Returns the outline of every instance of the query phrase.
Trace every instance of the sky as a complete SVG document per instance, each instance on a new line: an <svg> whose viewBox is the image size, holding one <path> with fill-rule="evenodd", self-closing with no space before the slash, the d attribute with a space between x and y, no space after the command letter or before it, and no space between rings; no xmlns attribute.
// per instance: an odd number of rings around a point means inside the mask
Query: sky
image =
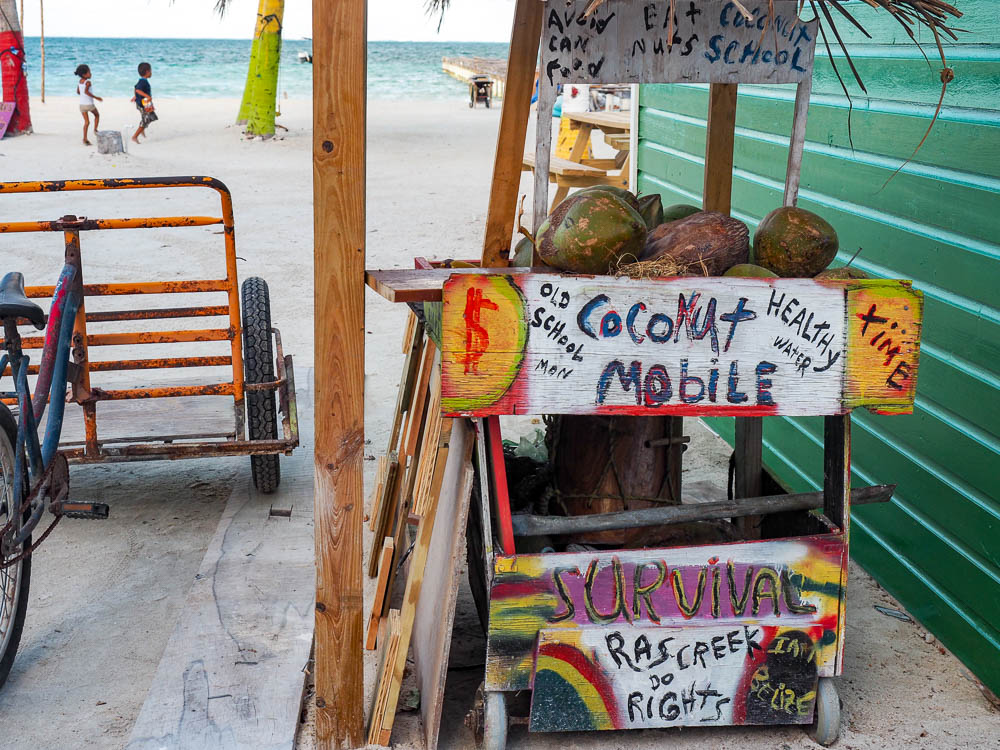
<svg viewBox="0 0 1000 750"><path fill-rule="evenodd" d="M45 0L45 36L181 38L249 38L253 32L258 0L233 0L225 18L220 20L214 9L215 0L130 0ZM368 35L370 40L431 41L508 41L513 13L513 0L454 0L438 33L437 18L429 18L424 11L423 0L369 0ZM285 0L284 35L288 40L311 36L311 0ZM37 36L39 32L39 0L23 0L26 36Z"/></svg>

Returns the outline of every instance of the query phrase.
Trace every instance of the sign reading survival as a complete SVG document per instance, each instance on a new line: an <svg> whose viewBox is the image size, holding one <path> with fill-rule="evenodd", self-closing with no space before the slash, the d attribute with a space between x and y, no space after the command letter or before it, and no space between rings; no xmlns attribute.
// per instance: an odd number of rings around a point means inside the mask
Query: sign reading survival
<svg viewBox="0 0 1000 750"><path fill-rule="evenodd" d="M922 295L903 280L825 281L802 279L684 278L654 281L548 274L457 274L450 277L443 290L442 347L442 410L450 416L482 416L504 414L643 414L767 416L835 415L863 405L881 413L911 413L918 367Z"/></svg>

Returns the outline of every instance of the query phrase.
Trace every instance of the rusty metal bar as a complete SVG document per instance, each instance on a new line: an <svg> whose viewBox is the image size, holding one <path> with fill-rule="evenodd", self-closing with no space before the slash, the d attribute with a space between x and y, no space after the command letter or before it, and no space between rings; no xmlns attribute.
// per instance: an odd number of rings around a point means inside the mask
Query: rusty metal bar
<svg viewBox="0 0 1000 750"><path fill-rule="evenodd" d="M86 318L87 322L110 322L178 318L220 316L229 315L229 309L227 305L218 305L216 306L148 309L117 311L95 312L88 313Z"/></svg>
<svg viewBox="0 0 1000 750"><path fill-rule="evenodd" d="M123 229L184 227L218 225L223 223L222 217L200 216L180 216L173 217L124 218L118 219L89 219L83 216L73 227L79 231ZM63 231L66 227L62 220L48 221L5 222L0 224L0 233L16 233L46 231Z"/></svg>
<svg viewBox="0 0 1000 750"><path fill-rule="evenodd" d="M232 395L234 389L232 383L216 383L218 384L154 387L127 389L92 389L92 397L93 401L102 401L193 396L227 396Z"/></svg>
<svg viewBox="0 0 1000 750"><path fill-rule="evenodd" d="M173 459L205 458L212 457L281 454L290 455L297 442L278 440L253 440L204 442L177 444L157 444L110 446L102 446L98 458L89 458L80 447L60 451L70 463L94 463Z"/></svg>
<svg viewBox="0 0 1000 750"><path fill-rule="evenodd" d="M195 342L220 341L229 340L233 333L230 329L199 329L195 330L165 331L162 332L150 331L111 333L89 335L89 346L107 346L137 344L157 344ZM37 349L42 347L44 343L44 337L24 337L22 341L22 347L26 349Z"/></svg>
<svg viewBox="0 0 1000 750"><path fill-rule="evenodd" d="M226 355L219 356L160 358L130 360L94 361L90 362L90 372L98 372L159 369L202 367L227 366L231 364L231 357Z"/></svg>
<svg viewBox="0 0 1000 750"><path fill-rule="evenodd" d="M230 191L222 181L208 176L172 176L152 178L115 178L45 181L28 181L0 183L0 193L68 192L102 190L171 187L206 187L217 191L222 196L224 205L228 196L231 205ZM232 223L231 212L227 218L228 223Z"/></svg>
<svg viewBox="0 0 1000 750"><path fill-rule="evenodd" d="M229 282L225 279L220 280L186 280L158 282L109 283L99 284L84 284L83 289L84 296L106 296L152 294L222 292L229 290ZM26 288L26 296L30 298L50 298L54 292L54 286L32 286Z"/></svg>
<svg viewBox="0 0 1000 750"><path fill-rule="evenodd" d="M70 385L73 401L83 402L83 412L86 442L85 451L88 456L97 455L97 440L96 404L90 401L91 394L90 373L88 367L88 338L86 326L85 298L82 293L83 281L82 258L79 232L69 221L64 232L65 246L65 263L76 266L76 273L72 282L72 291L79 296L80 302L76 315L71 343L72 361L79 369L79 374ZM69 220L76 217L63 217Z"/></svg>
<svg viewBox="0 0 1000 750"><path fill-rule="evenodd" d="M130 360L90 361L89 366L90 372L126 371L137 370L227 366L231 364L231 358L228 354L217 356L142 359ZM28 369L28 375L37 375L39 371L39 365L30 365ZM0 373L1 378L4 373Z"/></svg>

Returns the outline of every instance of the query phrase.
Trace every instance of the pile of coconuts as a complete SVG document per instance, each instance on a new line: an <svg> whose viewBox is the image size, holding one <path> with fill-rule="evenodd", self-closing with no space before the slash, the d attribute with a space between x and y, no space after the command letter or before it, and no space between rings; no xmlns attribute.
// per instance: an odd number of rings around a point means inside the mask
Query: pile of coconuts
<svg viewBox="0 0 1000 750"><path fill-rule="evenodd" d="M658 194L638 197L622 187L594 186L578 191L558 204L533 237L522 229L525 236L515 248L514 266L532 266L532 251L536 248L543 264L564 272L595 275L614 274L645 278L676 276L716 276L773 278L781 277L835 279L867 278L865 273L852 267L828 268L840 248L836 231L825 219L800 207L778 207L761 221L754 236L752 253L747 225L723 213L701 210L695 206L680 204L664 208Z"/></svg>

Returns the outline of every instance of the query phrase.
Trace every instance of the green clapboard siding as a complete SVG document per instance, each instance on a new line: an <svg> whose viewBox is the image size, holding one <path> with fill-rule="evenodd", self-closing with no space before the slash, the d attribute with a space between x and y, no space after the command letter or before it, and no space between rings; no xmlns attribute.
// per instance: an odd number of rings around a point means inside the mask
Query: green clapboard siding
<svg viewBox="0 0 1000 750"><path fill-rule="evenodd" d="M870 41L844 23L840 26L868 88L867 96L848 80L854 103L849 135L848 102L825 54L818 52L799 204L828 218L839 231L842 263L863 247L855 264L877 277L912 279L927 295L916 413L906 417L880 417L861 411L853 417L853 473L856 484L899 483L892 503L858 509L852 529L852 554L867 569L995 692L1000 692L1000 308L997 303L1000 268L1000 36L990 0L966 0L961 26L971 31L947 50L958 79L950 86L938 123L915 160L885 184L923 137L941 93L933 42L927 49L930 65L894 22L862 7L854 10L873 34ZM638 191L660 193L665 203L701 203L708 87L695 85L641 86L639 102ZM780 205L795 87L744 86L739 95L732 213L753 228L766 213ZM822 419L765 419L764 437L766 465L793 491L822 488ZM733 420L716 418L710 425L731 442ZM843 55L836 56L842 74L849 75Z"/></svg>

